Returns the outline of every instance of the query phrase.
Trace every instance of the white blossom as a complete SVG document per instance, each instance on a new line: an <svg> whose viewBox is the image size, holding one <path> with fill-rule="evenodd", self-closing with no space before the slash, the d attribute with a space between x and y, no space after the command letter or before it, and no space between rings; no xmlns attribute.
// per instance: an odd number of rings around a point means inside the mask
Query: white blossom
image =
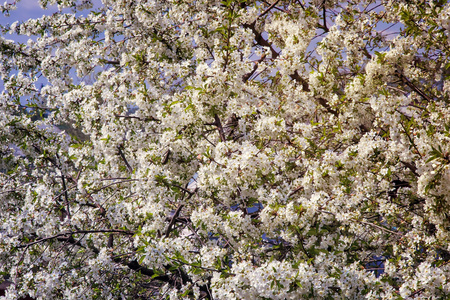
<svg viewBox="0 0 450 300"><path fill-rule="evenodd" d="M51 12L39 18L5 23L0 35L0 127L0 272L8 286L2 299L19 299L27 295L36 299L447 299L450 292L450 199L449 20L450 4L444 1L271 1L123 1L37 1ZM5 16L21 2L11 0L0 7ZM28 36L28 42L15 42L16 37Z"/></svg>

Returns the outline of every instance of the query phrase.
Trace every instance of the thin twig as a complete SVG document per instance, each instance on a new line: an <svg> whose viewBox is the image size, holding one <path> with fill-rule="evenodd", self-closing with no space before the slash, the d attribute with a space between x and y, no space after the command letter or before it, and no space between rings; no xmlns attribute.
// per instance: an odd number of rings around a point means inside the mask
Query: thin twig
<svg viewBox="0 0 450 300"><path fill-rule="evenodd" d="M392 231L384 227L368 222L362 221L360 221L356 220L359 222L362 224L363 224L375 227L379 229L383 230L396 235L403 236L403 234L401 233ZM336 216L336 214L335 213L323 210L317 210L320 212L330 214Z"/></svg>
<svg viewBox="0 0 450 300"><path fill-rule="evenodd" d="M289 197L293 196L295 194L299 191L303 189L303 186L301 186L297 188L291 192L288 196Z"/></svg>
<svg viewBox="0 0 450 300"><path fill-rule="evenodd" d="M399 71L397 69L395 72L397 76L399 76L405 84L417 93L424 99L429 102L432 102L432 99L427 95L420 89L416 86L404 75Z"/></svg>
<svg viewBox="0 0 450 300"><path fill-rule="evenodd" d="M368 222L360 221L360 223L371 226L375 227L382 230L396 235L403 236L403 234L401 233L392 231L384 227Z"/></svg>
<svg viewBox="0 0 450 300"><path fill-rule="evenodd" d="M172 185L172 186L180 189L184 192L190 194L188 195L192 195L194 193L192 192L187 189L177 185L173 184Z"/></svg>
<svg viewBox="0 0 450 300"><path fill-rule="evenodd" d="M258 68L259 63L260 63L265 59L266 55L267 54L263 54L259 60L255 62L255 64L252 71L242 76L242 79L244 83L248 81L254 74Z"/></svg>
<svg viewBox="0 0 450 300"><path fill-rule="evenodd" d="M210 268L199 266L194 265L186 262L184 262L180 260L169 257L168 257L170 260L175 261L182 264L187 265L192 267L201 269L214 272L222 272L226 270L227 269L219 270ZM233 273L227 273L228 275L235 276L235 274Z"/></svg>
<svg viewBox="0 0 450 300"><path fill-rule="evenodd" d="M98 192L104 189L114 185L123 183L130 182L139 181L143 179L128 179L126 180L121 181L117 182L114 182L110 184L103 186L97 189L90 193L88 194L90 195Z"/></svg>
<svg viewBox="0 0 450 300"><path fill-rule="evenodd" d="M135 116L123 115L115 115L115 117L119 118L132 119L136 119L140 121L151 121L160 122L162 121L153 117L149 117L143 118Z"/></svg>

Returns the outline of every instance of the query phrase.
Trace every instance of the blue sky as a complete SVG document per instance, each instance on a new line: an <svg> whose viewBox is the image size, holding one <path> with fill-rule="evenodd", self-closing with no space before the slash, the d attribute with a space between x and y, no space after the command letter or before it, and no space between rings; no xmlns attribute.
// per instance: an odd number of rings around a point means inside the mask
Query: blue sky
<svg viewBox="0 0 450 300"><path fill-rule="evenodd" d="M40 7L38 0L20 0L17 4L17 9L11 12L9 17L6 17L0 14L0 24L4 25L4 24L13 22L19 20L26 20L32 18L38 18L44 15L50 15L58 11L58 9L56 5L49 6L48 9L44 10ZM17 1L11 0L7 0L8 3L18 2ZM94 3L100 3L100 0L93 0Z"/></svg>
<svg viewBox="0 0 450 300"><path fill-rule="evenodd" d="M38 18L44 15L50 15L58 10L56 6L51 6L48 10L43 10L40 6L37 0L23 0L17 3L17 9L11 12L9 17L6 17L0 14L0 24L4 25L8 23L11 23L15 21L22 21L27 20L31 18ZM12 0L8 0L7 3L12 3Z"/></svg>

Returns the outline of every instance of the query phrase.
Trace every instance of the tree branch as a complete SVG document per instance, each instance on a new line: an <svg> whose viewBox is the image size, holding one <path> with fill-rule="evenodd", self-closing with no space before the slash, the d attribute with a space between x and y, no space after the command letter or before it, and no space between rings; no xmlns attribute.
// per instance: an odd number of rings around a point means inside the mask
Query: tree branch
<svg viewBox="0 0 450 300"><path fill-rule="evenodd" d="M81 230L73 231L62 233L47 237L41 238L33 242L26 244L22 245L18 245L17 248L23 248L28 247L32 245L40 243L44 241L55 239L59 237L63 237L75 234L92 233L120 233L128 235L133 235L136 233L135 232L123 230L115 229L102 229L98 230Z"/></svg>
<svg viewBox="0 0 450 300"><path fill-rule="evenodd" d="M275 59L279 56L279 53L273 48L271 44L262 37L261 33L258 32L255 27L256 25L256 20L250 24L244 24L243 27L246 28L251 29L253 33L255 36L255 40L257 43L257 44L261 46L270 48L270 49L272 53L272 58Z"/></svg>
<svg viewBox="0 0 450 300"><path fill-rule="evenodd" d="M154 121L159 123L162 121L153 117L149 117L143 118L135 116L123 115L117 115L116 113L115 117L119 118L132 119L136 119L140 121Z"/></svg>
<svg viewBox="0 0 450 300"><path fill-rule="evenodd" d="M220 140L223 142L227 141L226 140L224 132L220 119L217 114L214 115L215 121L213 124L217 127L219 134Z"/></svg>
<svg viewBox="0 0 450 300"><path fill-rule="evenodd" d="M324 3L322 8L323 12L323 28L322 28L325 32L329 32L329 30L326 23L326 9Z"/></svg>
<svg viewBox="0 0 450 300"><path fill-rule="evenodd" d="M405 162L400 160L401 163L406 167L417 177L419 177L419 174L417 172L417 167L412 164L413 163Z"/></svg>
<svg viewBox="0 0 450 300"><path fill-rule="evenodd" d="M62 182L64 193L65 203L67 216L69 219L69 220L71 219L71 215L69 205L68 193L68 189L66 187L65 178L64 174L61 174Z"/></svg>
<svg viewBox="0 0 450 300"><path fill-rule="evenodd" d="M279 0L276 1L272 4L261 14L256 18L258 19L262 17L266 14L273 8L274 8L276 4L279 4L277 3L281 1Z"/></svg>
<svg viewBox="0 0 450 300"><path fill-rule="evenodd" d="M403 236L403 234L401 233L392 231L384 227L368 222L360 221L361 224L363 224L375 227L384 231L394 234L394 235Z"/></svg>
<svg viewBox="0 0 450 300"><path fill-rule="evenodd" d="M397 70L396 69L396 74L400 77L405 84L417 93L425 100L429 102L432 102L432 99L410 81L409 80L407 77L402 74Z"/></svg>
<svg viewBox="0 0 450 300"><path fill-rule="evenodd" d="M122 150L122 147L121 146L117 146L118 150L120 156L124 162L126 166L126 167L130 174L134 173L133 172L133 169L128 162Z"/></svg>
<svg viewBox="0 0 450 300"><path fill-rule="evenodd" d="M243 75L242 79L244 83L248 81L251 76L255 73L258 68L259 63L260 63L265 59L266 55L264 53L259 60L255 62L255 64L252 71L244 75Z"/></svg>
<svg viewBox="0 0 450 300"><path fill-rule="evenodd" d="M181 203L174 213L171 219L165 234L166 237L168 237L171 231L176 219L181 211L181 209L185 206L182 204Z"/></svg>
<svg viewBox="0 0 450 300"><path fill-rule="evenodd" d="M163 165L167 163L170 155L171 153L171 151L169 150L167 150L164 155L162 162Z"/></svg>

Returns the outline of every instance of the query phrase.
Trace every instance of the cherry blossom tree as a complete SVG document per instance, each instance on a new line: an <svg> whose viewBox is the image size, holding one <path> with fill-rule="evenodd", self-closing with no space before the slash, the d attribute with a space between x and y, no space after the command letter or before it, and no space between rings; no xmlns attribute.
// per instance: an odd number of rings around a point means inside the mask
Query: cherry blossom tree
<svg viewBox="0 0 450 300"><path fill-rule="evenodd" d="M450 5L447 1L393 0L388 1L224 0L102 0L101 5L88 0L40 0L42 7L57 4L60 12L4 26L0 38L0 72L4 87L0 96L0 274L8 287L4 299L188 299L448 299L450 292ZM9 39L8 33L31 37L25 45ZM1 8L5 15L19 2L8 0Z"/></svg>

